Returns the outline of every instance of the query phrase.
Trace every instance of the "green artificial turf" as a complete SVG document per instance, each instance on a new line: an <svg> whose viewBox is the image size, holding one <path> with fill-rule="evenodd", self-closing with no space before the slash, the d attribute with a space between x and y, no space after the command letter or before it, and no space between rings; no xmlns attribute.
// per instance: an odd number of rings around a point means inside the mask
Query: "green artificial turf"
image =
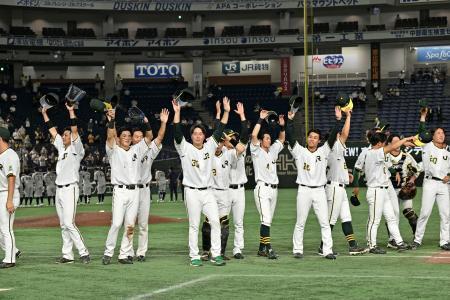
<svg viewBox="0 0 450 300"><path fill-rule="evenodd" d="M439 218L435 207L428 224L423 245L419 250L400 253L390 251L385 255L366 255L354 257L348 256L346 243L339 222L333 230L334 250L340 253L336 261L330 261L320 257L316 253L320 240L319 226L312 211L307 223L305 233L305 259L297 260L292 257L292 235L296 217L295 204L296 189L279 190L279 197L271 232L273 246L280 256L278 260L274 261L256 256L259 240L259 217L256 210L251 189L247 191L245 223L245 260L230 260L225 267L217 267L208 262L199 268L190 267L188 255L188 222L176 223L151 224L149 228L149 250L146 263L136 262L132 265L119 265L115 256L111 265L103 266L101 260L108 227L79 227L92 256L92 263L84 266L77 261L70 265L58 265L53 262L60 255L61 239L59 228L19 228L15 230L17 245L23 252L16 268L0 270L0 299L137 299L147 298L164 299L389 299L397 298L432 299L444 299L450 296L450 264L432 264L425 262L428 257L439 252ZM361 206L352 208L354 232L361 246L365 244L365 227L367 219L367 203L361 198ZM184 203L167 203L152 203L151 214L165 217L186 218ZM36 208L19 208L16 218L53 215L56 210L52 207ZM110 197L105 205L79 206L78 212L110 210ZM401 215L401 233L406 242L411 242L412 235L406 219ZM383 220L379 228L378 243L384 248L387 241L386 231ZM233 237L231 232L227 252L231 256ZM416 210L420 211L420 200L416 199L414 203Z"/></svg>

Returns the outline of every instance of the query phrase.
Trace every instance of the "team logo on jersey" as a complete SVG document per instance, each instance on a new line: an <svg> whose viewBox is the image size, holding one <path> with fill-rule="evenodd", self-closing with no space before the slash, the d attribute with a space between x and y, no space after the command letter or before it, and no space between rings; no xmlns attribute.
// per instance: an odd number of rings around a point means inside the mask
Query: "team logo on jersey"
<svg viewBox="0 0 450 300"><path fill-rule="evenodd" d="M148 160L148 155L147 155L143 157L141 161L141 163L143 163Z"/></svg>
<svg viewBox="0 0 450 300"><path fill-rule="evenodd" d="M209 157L209 153L205 153L204 156L204 160L205 160L209 159L210 155Z"/></svg>
<svg viewBox="0 0 450 300"><path fill-rule="evenodd" d="M137 160L137 156L138 155L134 154L132 160L133 162Z"/></svg>
<svg viewBox="0 0 450 300"><path fill-rule="evenodd" d="M193 159L192 160L192 166L195 167L199 168L199 162L197 160Z"/></svg>
<svg viewBox="0 0 450 300"><path fill-rule="evenodd" d="M64 153L62 158L60 159L63 160L67 158L67 154L69 153Z"/></svg>
<svg viewBox="0 0 450 300"><path fill-rule="evenodd" d="M437 162L437 157L432 157L434 156L430 155L430 162L434 164L438 163Z"/></svg>

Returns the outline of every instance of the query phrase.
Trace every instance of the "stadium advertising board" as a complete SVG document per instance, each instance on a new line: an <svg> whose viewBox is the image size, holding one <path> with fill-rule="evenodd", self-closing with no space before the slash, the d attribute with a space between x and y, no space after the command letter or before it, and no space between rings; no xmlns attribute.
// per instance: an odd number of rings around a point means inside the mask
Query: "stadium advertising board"
<svg viewBox="0 0 450 300"><path fill-rule="evenodd" d="M144 63L142 64L135 64L134 70L135 74L135 78L169 78L178 77L182 75L181 68L181 64L172 64L154 63L152 64Z"/></svg>
<svg viewBox="0 0 450 300"><path fill-rule="evenodd" d="M234 61L222 62L222 74L226 75L230 75L234 74L241 75L257 74L261 75L266 74L270 74L270 61Z"/></svg>
<svg viewBox="0 0 450 300"><path fill-rule="evenodd" d="M227 11L250 10L270 10L293 9L303 7L303 1L299 0L234 0L222 1L216 0L196 2L189 0L166 1L162 0L146 0L130 1L122 0L112 1L78 0L3 0L1 4L10 6L33 7L47 8L70 9L114 10L119 11L159 11L176 12L199 11ZM352 6L375 4L389 4L389 0L308 0L308 6L318 7L329 7Z"/></svg>
<svg viewBox="0 0 450 300"><path fill-rule="evenodd" d="M450 61L450 46L441 46L437 47L421 47L417 48L416 52L417 56L417 61L420 62L441 62Z"/></svg>
<svg viewBox="0 0 450 300"><path fill-rule="evenodd" d="M282 94L285 95L290 95L291 93L290 73L291 72L290 67L290 59L289 57L285 57L280 59L281 85L283 89Z"/></svg>
<svg viewBox="0 0 450 300"><path fill-rule="evenodd" d="M440 2L444 2L447 0L399 0L399 3L402 4L408 4L419 3L423 3Z"/></svg>

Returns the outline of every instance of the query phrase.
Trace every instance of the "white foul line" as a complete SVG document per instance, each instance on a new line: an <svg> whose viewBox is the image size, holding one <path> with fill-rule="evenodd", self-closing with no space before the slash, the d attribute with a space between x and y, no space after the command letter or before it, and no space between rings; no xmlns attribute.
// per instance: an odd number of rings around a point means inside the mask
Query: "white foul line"
<svg viewBox="0 0 450 300"><path fill-rule="evenodd" d="M177 289L182 288L186 286L198 283L204 281L210 280L215 277L217 277L217 275L209 275L192 280L180 283L180 284L170 286L166 288L161 289L145 294L135 296L131 298L128 299L133 300L150 298L155 295L171 291Z"/></svg>
<svg viewBox="0 0 450 300"><path fill-rule="evenodd" d="M12 288L0 288L0 292L12 290Z"/></svg>

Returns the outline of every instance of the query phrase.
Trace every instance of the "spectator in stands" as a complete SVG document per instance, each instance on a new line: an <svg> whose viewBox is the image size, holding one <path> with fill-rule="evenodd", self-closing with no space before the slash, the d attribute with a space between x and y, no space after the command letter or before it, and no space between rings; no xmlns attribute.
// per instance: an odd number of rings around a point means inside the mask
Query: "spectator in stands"
<svg viewBox="0 0 450 300"><path fill-rule="evenodd" d="M90 119L89 120L89 121L87 125L87 131L88 133L92 133L93 131L94 126L94 122L92 118Z"/></svg>
<svg viewBox="0 0 450 300"><path fill-rule="evenodd" d="M207 72L205 78L204 82L204 86L206 91L209 91L210 84L209 79L209 72Z"/></svg>
<svg viewBox="0 0 450 300"><path fill-rule="evenodd" d="M116 92L121 92L123 88L122 78L121 78L120 74L117 74L115 82L115 86Z"/></svg>
<svg viewBox="0 0 450 300"><path fill-rule="evenodd" d="M319 101L322 103L323 102L327 102L328 98L324 93L321 93L319 97Z"/></svg>
<svg viewBox="0 0 450 300"><path fill-rule="evenodd" d="M198 81L196 81L195 84L195 98L198 99L200 98L200 86Z"/></svg>
<svg viewBox="0 0 450 300"><path fill-rule="evenodd" d="M297 80L295 80L293 84L292 95L298 95L299 89Z"/></svg>
<svg viewBox="0 0 450 300"><path fill-rule="evenodd" d="M410 77L410 84L415 84L416 82L416 74L413 72Z"/></svg>
<svg viewBox="0 0 450 300"><path fill-rule="evenodd" d="M382 100L383 102L383 97L382 93L378 90L374 93L374 95L377 101L377 103L381 104Z"/></svg>
<svg viewBox="0 0 450 300"><path fill-rule="evenodd" d="M401 70L398 76L399 78L399 86L400 88L404 87L405 83L405 70Z"/></svg>
<svg viewBox="0 0 450 300"><path fill-rule="evenodd" d="M375 94L378 90L379 89L379 85L377 80L374 80L372 83L372 94L375 95Z"/></svg>
<svg viewBox="0 0 450 300"><path fill-rule="evenodd" d="M27 77L22 73L20 77L21 86L24 88L27 86Z"/></svg>
<svg viewBox="0 0 450 300"><path fill-rule="evenodd" d="M397 14L396 17L395 22L399 22L401 19L399 14Z"/></svg>
<svg viewBox="0 0 450 300"><path fill-rule="evenodd" d="M97 73L95 77L95 88L99 96L101 93L101 79L98 73Z"/></svg>
<svg viewBox="0 0 450 300"><path fill-rule="evenodd" d="M423 80L431 80L432 78L431 74L429 69L428 68L426 69L425 70L423 74Z"/></svg>
<svg viewBox="0 0 450 300"><path fill-rule="evenodd" d="M436 109L437 118L438 122L442 122L443 121L443 117L442 110L439 104Z"/></svg>
<svg viewBox="0 0 450 300"><path fill-rule="evenodd" d="M366 94L366 89L367 83L365 79L362 79L360 83L360 92L364 94Z"/></svg>

